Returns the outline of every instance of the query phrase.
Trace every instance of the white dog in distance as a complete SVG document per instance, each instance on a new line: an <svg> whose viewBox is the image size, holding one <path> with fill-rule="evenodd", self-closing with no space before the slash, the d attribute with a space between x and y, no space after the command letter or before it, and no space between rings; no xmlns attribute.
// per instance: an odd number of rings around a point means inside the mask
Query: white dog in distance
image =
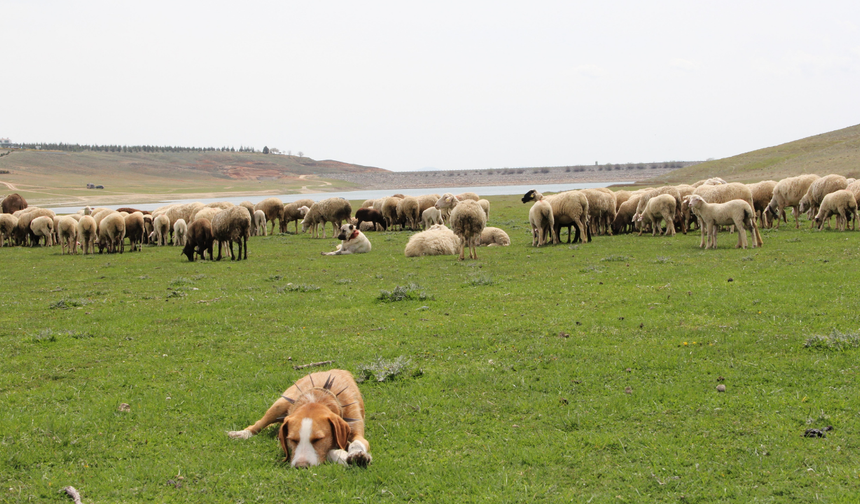
<svg viewBox="0 0 860 504"><path fill-rule="evenodd" d="M332 252L322 252L321 255L339 255L363 253L371 252L371 244L367 237L353 224L345 224L340 227L340 232L337 237L343 242L337 246L336 250Z"/></svg>

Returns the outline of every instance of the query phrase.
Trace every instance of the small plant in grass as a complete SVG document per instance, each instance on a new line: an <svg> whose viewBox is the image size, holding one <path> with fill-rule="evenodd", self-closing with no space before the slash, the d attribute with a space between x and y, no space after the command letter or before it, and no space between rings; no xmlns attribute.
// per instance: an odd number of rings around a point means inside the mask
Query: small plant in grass
<svg viewBox="0 0 860 504"><path fill-rule="evenodd" d="M785 240L787 244L788 243L794 243L801 242L801 239L797 237L793 238L792 238Z"/></svg>
<svg viewBox="0 0 860 504"><path fill-rule="evenodd" d="M656 263L663 264L671 263L672 262L671 258L663 256L657 256L655 260Z"/></svg>
<svg viewBox="0 0 860 504"><path fill-rule="evenodd" d="M422 370L418 368L412 368L410 360L404 356L399 356L391 360L379 358L370 363L364 364L360 364L357 369L356 378L356 382L361 383L367 381L385 382L394 380L401 377L416 377L423 374Z"/></svg>
<svg viewBox="0 0 860 504"><path fill-rule="evenodd" d="M169 286L174 287L179 287L193 284L192 280L183 277L179 277L174 279L169 282Z"/></svg>
<svg viewBox="0 0 860 504"><path fill-rule="evenodd" d="M828 335L815 335L807 339L804 345L805 348L810 348L816 350L823 350L842 351L854 348L860 347L860 332L857 331L848 333L844 333L835 329Z"/></svg>
<svg viewBox="0 0 860 504"><path fill-rule="evenodd" d="M421 289L417 284L411 283L406 286L396 286L393 291L381 290L378 299L384 302L392 302L408 300L423 300L431 298L424 292L419 290Z"/></svg>
<svg viewBox="0 0 860 504"><path fill-rule="evenodd" d="M629 260L629 257L624 255L611 255L601 259L601 261L606 262L625 262Z"/></svg>
<svg viewBox="0 0 860 504"><path fill-rule="evenodd" d="M337 284L347 284L352 283L352 280L348 278L342 278L335 280L336 285Z"/></svg>
<svg viewBox="0 0 860 504"><path fill-rule="evenodd" d="M89 303L85 300L79 299L71 299L65 298L60 300L56 301L50 305L50 309L66 309L70 308L81 307Z"/></svg>
<svg viewBox="0 0 860 504"><path fill-rule="evenodd" d="M52 329L44 329L38 334L33 337L33 341L36 343L41 343L56 342L57 338Z"/></svg>
<svg viewBox="0 0 860 504"><path fill-rule="evenodd" d="M491 275L485 273L481 273L472 276L467 282L469 284L475 286L487 286L492 285L495 283Z"/></svg>
<svg viewBox="0 0 860 504"><path fill-rule="evenodd" d="M176 298L181 298L186 296L187 294L186 293L179 290L174 289L170 289L166 297L167 299Z"/></svg>
<svg viewBox="0 0 860 504"><path fill-rule="evenodd" d="M277 293L292 292L309 292L321 290L319 286L308 284L294 284L290 283L285 286L281 287L276 287Z"/></svg>
<svg viewBox="0 0 860 504"><path fill-rule="evenodd" d="M582 273L601 273L602 271L597 266L593 265L588 265L588 266L581 268L580 271Z"/></svg>

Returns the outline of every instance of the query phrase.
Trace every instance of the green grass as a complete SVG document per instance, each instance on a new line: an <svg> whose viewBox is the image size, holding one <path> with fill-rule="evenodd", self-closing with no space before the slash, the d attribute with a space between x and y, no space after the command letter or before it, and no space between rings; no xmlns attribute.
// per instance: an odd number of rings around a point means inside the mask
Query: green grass
<svg viewBox="0 0 860 504"><path fill-rule="evenodd" d="M735 250L733 237L722 235L717 250L700 251L698 235L597 237L591 244L531 248L526 207L515 197L492 198L492 222L511 234L511 247L480 248L478 261L457 262L454 257L404 258L403 249L410 233L369 233L374 251L364 255L323 257L336 241L289 235L251 238L248 262L188 262L171 246L120 255L61 256L59 248L1 248L2 278L7 291L0 301L0 502L69 502L58 490L72 484L91 502L854 502L860 491L860 456L857 448L860 351L856 346L860 307L854 286L860 234L796 229L765 230L763 249ZM304 471L286 468L273 428L248 441L230 440L225 433L253 423L292 382L307 372L292 366L327 360L362 377L373 463L366 470L327 465ZM415 285L414 295L395 302L380 299L382 292ZM823 439L802 437L805 429L835 426Z"/></svg>

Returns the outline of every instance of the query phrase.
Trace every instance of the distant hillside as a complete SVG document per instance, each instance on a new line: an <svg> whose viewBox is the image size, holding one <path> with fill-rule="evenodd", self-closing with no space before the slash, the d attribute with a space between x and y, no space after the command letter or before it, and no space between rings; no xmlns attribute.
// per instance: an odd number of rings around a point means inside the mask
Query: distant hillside
<svg viewBox="0 0 860 504"><path fill-rule="evenodd" d="M860 124L851 127L723 159L708 161L670 172L641 182L649 185L664 184L689 183L711 177L720 177L728 181L751 182L771 179L775 180L804 173L814 173L820 175L836 173L849 177L860 178Z"/></svg>

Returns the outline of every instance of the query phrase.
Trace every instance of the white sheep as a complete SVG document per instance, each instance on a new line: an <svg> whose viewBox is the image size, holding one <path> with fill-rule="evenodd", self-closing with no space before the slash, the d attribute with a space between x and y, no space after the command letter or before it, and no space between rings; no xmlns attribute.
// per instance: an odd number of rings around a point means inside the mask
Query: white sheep
<svg viewBox="0 0 860 504"><path fill-rule="evenodd" d="M442 216L442 212L434 206L426 209L422 213L422 222L424 229L429 229L432 225L439 224L444 224Z"/></svg>
<svg viewBox="0 0 860 504"><path fill-rule="evenodd" d="M799 176L786 178L778 181L773 190L773 196L766 210L773 216L777 229L779 226L780 219L787 224L785 208L789 207L792 208L796 223L796 228L799 228L799 218L800 214L798 207L802 198L804 197L812 183L820 177L814 174L805 174Z"/></svg>
<svg viewBox="0 0 860 504"><path fill-rule="evenodd" d="M437 255L455 255L458 250L460 242L459 238L450 229L441 224L437 224L424 231L412 235L409 239L404 252L406 257L415 257Z"/></svg>
<svg viewBox="0 0 860 504"><path fill-rule="evenodd" d="M381 210L383 217L386 221L387 228L392 229L394 226L401 225L401 230L403 224L400 220L397 210L398 204L403 198L396 196L385 198Z"/></svg>
<svg viewBox="0 0 860 504"><path fill-rule="evenodd" d="M302 222L302 231L303 233L310 229L314 238L319 237L317 228L321 225L323 234L322 238L326 238L325 224L329 222L332 223L333 231L333 235L337 235L339 229L343 222L350 219L352 212L350 203L345 199L337 197L332 197L313 204L309 209Z"/></svg>
<svg viewBox="0 0 860 504"><path fill-rule="evenodd" d="M853 192L844 189L835 191L824 196L818 211L812 222L817 225L819 230L822 230L826 221L829 222L830 216L837 215L837 226L840 231L844 231L848 220L852 223L852 229L854 228L853 223L857 218L857 202Z"/></svg>
<svg viewBox="0 0 860 504"><path fill-rule="evenodd" d="M125 218L118 212L114 212L102 218L98 226L98 245L100 255L106 247L109 253L124 252L125 224Z"/></svg>
<svg viewBox="0 0 860 504"><path fill-rule="evenodd" d="M489 219L490 209L490 203L488 200L484 199L480 199L476 201L478 202L478 203L484 211L488 222Z"/></svg>
<svg viewBox="0 0 860 504"><path fill-rule="evenodd" d="M57 229L58 239L61 245L61 253L65 255L67 248L70 254L77 254L77 229L78 221L69 216L61 216L58 221L56 227Z"/></svg>
<svg viewBox="0 0 860 504"><path fill-rule="evenodd" d="M2 213L0 216L0 248L7 240L10 245L14 245L13 240L13 234L18 222L18 218L12 214Z"/></svg>
<svg viewBox="0 0 860 504"><path fill-rule="evenodd" d="M509 246L511 242L507 233L500 228L487 226L482 230L480 238L479 246Z"/></svg>
<svg viewBox="0 0 860 504"><path fill-rule="evenodd" d="M844 176L836 174L830 174L815 180L810 186L799 207L800 213L808 212L810 219L817 214L820 205L826 195L836 191L846 189L848 185L847 179ZM816 224L813 221L812 226Z"/></svg>
<svg viewBox="0 0 860 504"><path fill-rule="evenodd" d="M267 227L267 220L265 212L262 210L256 210L253 215L253 223L252 228L256 235L268 236ZM274 231L274 224L273 226L273 233Z"/></svg>
<svg viewBox="0 0 860 504"><path fill-rule="evenodd" d="M549 238L553 244L559 242L554 223L554 219L551 205L543 198L535 202L529 211L529 221L533 240L531 245L539 247L547 243L547 238Z"/></svg>
<svg viewBox="0 0 860 504"><path fill-rule="evenodd" d="M639 236L641 236L644 228L644 223L650 223L652 227L652 236L656 235L660 229L660 222L665 220L667 228L663 234L665 236L670 234L674 237L675 233L674 219L676 212L676 202L675 197L671 194L659 194L650 198L637 219L640 224Z"/></svg>
<svg viewBox="0 0 860 504"><path fill-rule="evenodd" d="M605 188L593 188L591 189L584 189L581 191L587 198L589 205L589 218L590 230L592 234L612 234L611 225L614 220L616 213L616 202L614 192Z"/></svg>
<svg viewBox="0 0 860 504"><path fill-rule="evenodd" d="M534 201L544 198L552 207L555 226L555 235L560 238L561 227L568 227L568 243L571 243L571 227L575 227L576 231L573 240L574 244L578 241L586 242L592 242L591 234L587 226L589 210L588 198L580 191L568 191L545 197L536 190L531 190L522 197L522 203Z"/></svg>
<svg viewBox="0 0 860 504"><path fill-rule="evenodd" d="M211 223L213 239L218 242L218 256L216 260L220 261L222 257L222 243L229 243L229 249L232 260L243 260L243 244L244 246L244 259L247 260L247 242L250 235L251 219L247 211L241 207L232 207L221 211L215 214ZM233 244L235 241L239 246L238 255L233 255Z"/></svg>
<svg viewBox="0 0 860 504"><path fill-rule="evenodd" d="M157 246L166 246L169 234L170 226L170 218L165 214L160 214L153 218L153 226L154 230L150 237L150 242L155 241ZM96 219L97 224L100 226L100 220Z"/></svg>
<svg viewBox="0 0 860 504"><path fill-rule="evenodd" d="M450 210L450 217L449 221L452 230L460 239L459 260L463 260L465 255L465 248L469 247L470 259L477 259L477 247L486 224L486 215L477 201L470 199L459 201L452 193L446 193L436 202L435 207L443 211Z"/></svg>
<svg viewBox="0 0 860 504"><path fill-rule="evenodd" d="M41 239L44 238L44 246L53 246L53 237L54 225L53 218L48 216L40 216L33 219L30 223L30 229L32 234L35 238L32 245L38 245Z"/></svg>
<svg viewBox="0 0 860 504"><path fill-rule="evenodd" d="M468 199L476 201L480 201L480 198L478 194L473 192L466 192L456 195L456 198L461 201ZM435 195L438 201L439 196Z"/></svg>
<svg viewBox="0 0 860 504"><path fill-rule="evenodd" d="M94 249L98 234L98 228L94 220L91 215L84 215L78 223L77 232L78 239L82 245L84 255L94 253Z"/></svg>
<svg viewBox="0 0 860 504"><path fill-rule="evenodd" d="M416 230L420 221L421 215L421 205L419 199L416 197L408 196L397 203L397 211L398 219L408 225L411 230Z"/></svg>
<svg viewBox="0 0 860 504"><path fill-rule="evenodd" d="M187 232L187 224L184 219L180 218L175 221L173 227L174 234L173 239L173 246L179 246L184 247L186 242Z"/></svg>
<svg viewBox="0 0 860 504"><path fill-rule="evenodd" d="M754 204L751 190L746 185L739 183L727 183L729 184L709 185L707 184L696 188L693 194L702 197L707 203L725 203L736 199L740 199L746 202L752 209ZM706 231L699 218L699 222L701 229L701 240L700 247L704 247L706 240ZM760 236L757 232L753 234L758 246L763 245Z"/></svg>
<svg viewBox="0 0 860 504"><path fill-rule="evenodd" d="M753 203L753 207L757 215L761 222L763 227L772 227L772 219L768 218L767 208L773 197L774 189L778 181L770 180L766 180L751 184L746 184L752 193Z"/></svg>
<svg viewBox="0 0 860 504"><path fill-rule="evenodd" d="M749 229L753 235L752 245L753 249L762 242L757 237L759 233L755 221L755 213L751 205L743 200L734 200L724 203L708 203L700 196L695 194L690 197L690 208L696 213L708 235L708 240L705 248L716 248L716 235L720 226L734 225L738 234L738 243L736 247L746 249L748 244L745 229Z"/></svg>
<svg viewBox="0 0 860 504"><path fill-rule="evenodd" d="M194 214L193 220L192 222L203 219L207 220L211 222L215 215L222 211L222 209L208 207L210 208L203 208Z"/></svg>

